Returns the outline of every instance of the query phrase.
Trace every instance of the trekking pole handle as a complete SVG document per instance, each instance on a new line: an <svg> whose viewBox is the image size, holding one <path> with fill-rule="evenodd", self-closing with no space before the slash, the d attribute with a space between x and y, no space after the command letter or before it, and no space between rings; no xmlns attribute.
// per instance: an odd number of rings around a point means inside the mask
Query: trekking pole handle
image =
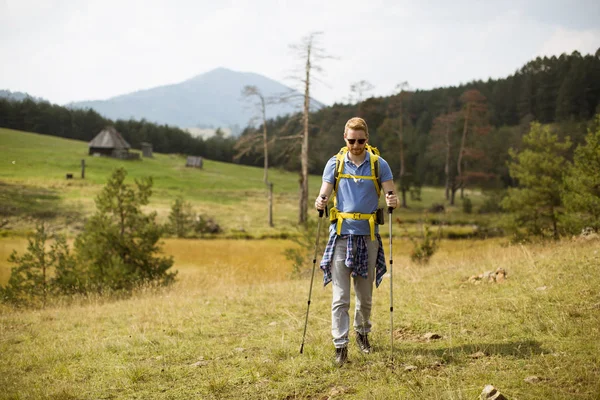
<svg viewBox="0 0 600 400"><path fill-rule="evenodd" d="M322 217L325 210L318 210L319 212L319 218L321 218ZM319 196L324 200L326 199L326 196L324 195Z"/></svg>
<svg viewBox="0 0 600 400"><path fill-rule="evenodd" d="M388 207L388 213L391 214L392 214L393 210L393 207ZM391 195L393 194L393 191L387 191L389 192L386 194Z"/></svg>

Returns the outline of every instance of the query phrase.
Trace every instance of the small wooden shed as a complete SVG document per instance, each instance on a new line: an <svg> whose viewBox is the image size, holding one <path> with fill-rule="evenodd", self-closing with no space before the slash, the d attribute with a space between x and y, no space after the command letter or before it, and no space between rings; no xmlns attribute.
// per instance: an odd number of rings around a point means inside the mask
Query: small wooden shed
<svg viewBox="0 0 600 400"><path fill-rule="evenodd" d="M96 135L93 140L89 142L89 155L100 155L113 157L121 159L135 159L139 158L139 153L129 153L131 146L113 126L108 126Z"/></svg>
<svg viewBox="0 0 600 400"><path fill-rule="evenodd" d="M186 167L202 168L203 166L203 161L202 157L198 156L187 156Z"/></svg>

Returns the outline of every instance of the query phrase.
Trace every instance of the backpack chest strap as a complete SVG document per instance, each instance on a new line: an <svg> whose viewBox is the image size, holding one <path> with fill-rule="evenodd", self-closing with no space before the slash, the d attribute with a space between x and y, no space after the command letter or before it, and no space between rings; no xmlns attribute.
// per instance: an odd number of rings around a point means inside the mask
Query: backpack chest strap
<svg viewBox="0 0 600 400"><path fill-rule="evenodd" d="M359 179L376 180L376 177L372 176L364 176L348 174L344 173L339 175L339 178L354 179Z"/></svg>

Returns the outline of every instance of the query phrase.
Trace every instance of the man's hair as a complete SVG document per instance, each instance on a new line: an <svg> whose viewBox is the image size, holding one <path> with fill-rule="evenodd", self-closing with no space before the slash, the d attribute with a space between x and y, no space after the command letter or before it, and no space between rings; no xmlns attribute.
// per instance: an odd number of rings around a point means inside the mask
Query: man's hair
<svg viewBox="0 0 600 400"><path fill-rule="evenodd" d="M366 121L363 119L358 117L354 117L347 121L344 131L344 136L346 136L348 129L359 130L361 130L365 132L367 138L369 137L368 128Z"/></svg>

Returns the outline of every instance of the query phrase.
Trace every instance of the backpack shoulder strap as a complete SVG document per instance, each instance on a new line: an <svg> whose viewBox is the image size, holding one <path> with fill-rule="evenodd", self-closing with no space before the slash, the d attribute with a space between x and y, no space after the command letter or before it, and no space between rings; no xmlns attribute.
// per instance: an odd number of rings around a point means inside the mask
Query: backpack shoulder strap
<svg viewBox="0 0 600 400"><path fill-rule="evenodd" d="M379 198L381 191L381 186L379 155L372 153L370 155L371 175L375 178L374 180L374 184L377 195Z"/></svg>
<svg viewBox="0 0 600 400"><path fill-rule="evenodd" d="M336 155L336 164L334 174L334 191L337 192L340 176L343 172L344 166L344 157L347 151L347 147L342 147L338 153Z"/></svg>

